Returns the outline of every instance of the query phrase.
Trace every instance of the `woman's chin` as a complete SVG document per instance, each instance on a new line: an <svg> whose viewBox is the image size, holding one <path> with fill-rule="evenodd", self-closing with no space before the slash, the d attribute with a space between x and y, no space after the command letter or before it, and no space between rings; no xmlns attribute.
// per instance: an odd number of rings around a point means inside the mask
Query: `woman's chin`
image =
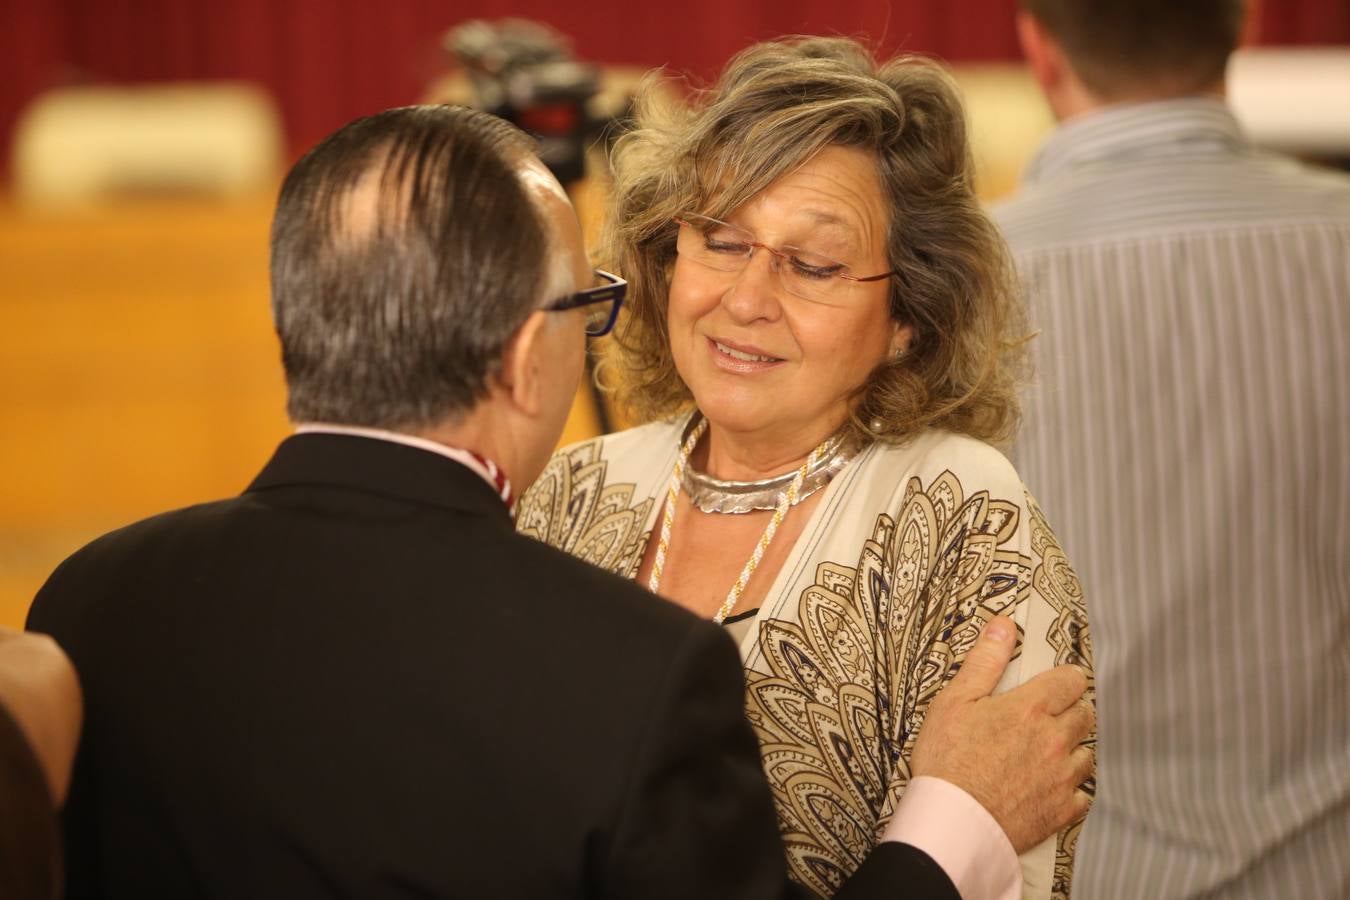
<svg viewBox="0 0 1350 900"><path fill-rule="evenodd" d="M738 391L736 396L721 395L714 397L696 397L695 401L699 410L713 429L737 432L749 432L772 428L779 416L773 411L763 408L752 398L741 396Z"/></svg>
<svg viewBox="0 0 1350 900"><path fill-rule="evenodd" d="M841 407L822 410L813 415L784 416L790 409L781 396L766 398L752 398L738 395L714 397L705 403L695 399L699 410L708 421L712 431L736 436L739 440L750 439L757 442L776 441L782 444L781 450L798 450L798 444L806 445L804 452L830 436L848 417L848 410Z"/></svg>
<svg viewBox="0 0 1350 900"><path fill-rule="evenodd" d="M708 421L711 428L715 431L751 438L771 438L777 435L786 435L798 430L799 424L784 418L781 403L768 408L747 402L728 402L724 400L706 405L699 404L700 411Z"/></svg>

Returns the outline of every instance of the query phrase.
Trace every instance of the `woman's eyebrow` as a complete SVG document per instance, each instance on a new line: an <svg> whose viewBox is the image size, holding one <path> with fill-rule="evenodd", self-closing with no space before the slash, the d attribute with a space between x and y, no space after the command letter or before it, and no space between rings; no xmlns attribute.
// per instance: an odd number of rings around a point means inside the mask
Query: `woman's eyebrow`
<svg viewBox="0 0 1350 900"><path fill-rule="evenodd" d="M862 238L862 231L856 222L850 219L828 211L807 208L800 210L801 214L810 218L814 226L823 226L829 231L833 231L846 238L856 240Z"/></svg>
<svg viewBox="0 0 1350 900"><path fill-rule="evenodd" d="M801 235L797 242L823 246L831 252L850 252L858 250L864 243L863 234L856 224L834 214L806 210L805 212L812 221L810 233Z"/></svg>

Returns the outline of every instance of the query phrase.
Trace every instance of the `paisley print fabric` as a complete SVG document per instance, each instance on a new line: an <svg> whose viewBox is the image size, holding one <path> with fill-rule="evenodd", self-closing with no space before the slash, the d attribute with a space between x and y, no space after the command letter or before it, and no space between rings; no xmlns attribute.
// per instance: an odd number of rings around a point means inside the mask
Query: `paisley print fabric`
<svg viewBox="0 0 1350 900"><path fill-rule="evenodd" d="M1046 520L1005 459L982 442L933 431L900 446L876 445L866 449L834 479L776 579L740 647L746 670L746 709L760 743L793 879L829 897L876 845L909 781L912 745L933 697L957 670L984 624L996 614L1010 614L1019 625L1022 645L1000 688L1013 686L1058 663L1074 662L1091 669L1090 640L1082 591ZM648 540L675 457L682 421L650 425L559 451L518 509L518 529L610 570L633 578ZM1078 824L1022 856L1026 898L1069 897Z"/></svg>
<svg viewBox="0 0 1350 900"><path fill-rule="evenodd" d="M604 569L631 578L635 577L650 529L649 520L654 504L653 496L636 500L634 484L606 484L608 464L600 459L601 442L596 440L581 444L555 455L517 507L517 529Z"/></svg>

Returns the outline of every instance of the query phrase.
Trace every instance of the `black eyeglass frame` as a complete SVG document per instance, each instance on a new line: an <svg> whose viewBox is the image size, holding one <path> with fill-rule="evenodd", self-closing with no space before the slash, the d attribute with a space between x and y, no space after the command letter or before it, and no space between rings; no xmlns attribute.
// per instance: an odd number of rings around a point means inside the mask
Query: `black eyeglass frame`
<svg viewBox="0 0 1350 900"><path fill-rule="evenodd" d="M609 333L612 329L625 296L628 282L615 274L595 268L594 273L607 283L583 290L551 302L542 308L546 311L564 311L602 302L613 302L608 318L601 329L594 331L587 329L586 334L592 337L598 337Z"/></svg>

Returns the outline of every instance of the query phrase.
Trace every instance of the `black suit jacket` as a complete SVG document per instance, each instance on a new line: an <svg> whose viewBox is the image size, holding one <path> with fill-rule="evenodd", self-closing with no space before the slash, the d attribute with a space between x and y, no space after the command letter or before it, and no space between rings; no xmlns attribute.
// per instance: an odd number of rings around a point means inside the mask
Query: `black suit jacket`
<svg viewBox="0 0 1350 900"><path fill-rule="evenodd" d="M499 498L470 470L430 452L367 438L312 434L289 438L242 497L160 515L105 536L62 563L33 602L28 627L53 634L76 662L86 694L86 726L66 816L70 896L161 897L759 898L792 895L754 737L742 715L742 675L734 646L718 628L628 583L518 534ZM914 848L890 844L850 882L855 896L957 896L942 871Z"/></svg>

